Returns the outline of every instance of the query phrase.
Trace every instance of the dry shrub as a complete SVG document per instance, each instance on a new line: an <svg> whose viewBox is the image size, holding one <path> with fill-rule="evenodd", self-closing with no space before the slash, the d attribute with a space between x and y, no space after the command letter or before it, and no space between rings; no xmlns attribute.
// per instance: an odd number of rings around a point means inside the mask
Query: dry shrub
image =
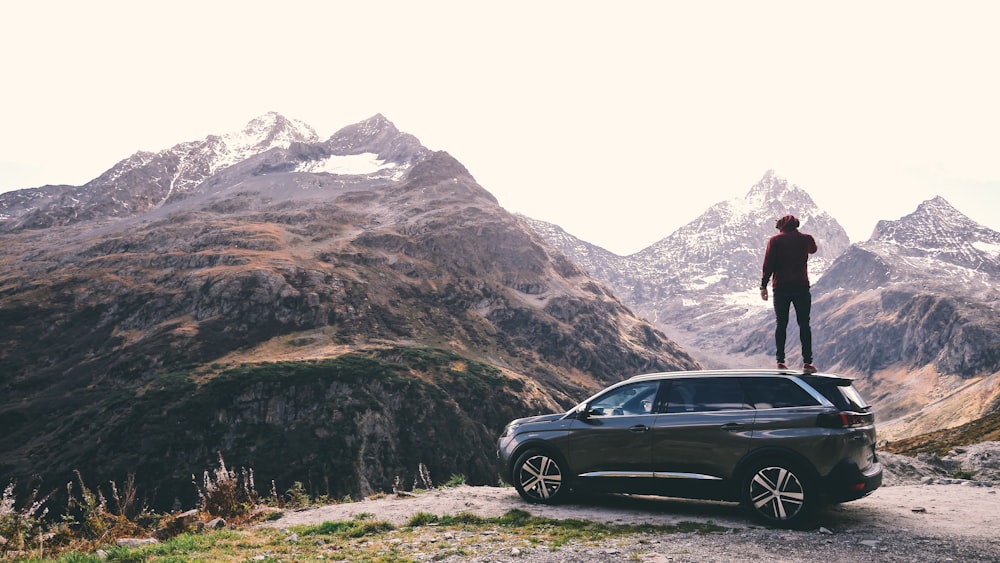
<svg viewBox="0 0 1000 563"><path fill-rule="evenodd" d="M40 545L48 536L45 529L44 517L48 513L48 509L43 507L49 496L38 499L38 489L34 490L27 501L19 509L16 505L16 500L14 492L15 482L11 481L0 498L0 556L10 551L22 551L35 544Z"/></svg>
<svg viewBox="0 0 1000 563"><path fill-rule="evenodd" d="M118 538L145 535L144 527L137 522L143 518L154 519L148 510L138 504L134 478L134 474L130 474L124 486L124 493L120 493L116 483L111 480L111 499L115 509L109 508L109 502L99 487L95 493L87 487L79 471L75 471L80 490L80 498L75 498L72 481L67 484L68 498L67 514L64 518L64 526L60 531L76 540L97 545L114 541Z"/></svg>
<svg viewBox="0 0 1000 563"><path fill-rule="evenodd" d="M253 477L253 470L242 468L238 471L226 467L222 454L219 452L219 467L211 471L205 471L201 485L195 483L199 498L199 509L211 515L229 519L246 517L252 513L259 504L259 497L255 489Z"/></svg>

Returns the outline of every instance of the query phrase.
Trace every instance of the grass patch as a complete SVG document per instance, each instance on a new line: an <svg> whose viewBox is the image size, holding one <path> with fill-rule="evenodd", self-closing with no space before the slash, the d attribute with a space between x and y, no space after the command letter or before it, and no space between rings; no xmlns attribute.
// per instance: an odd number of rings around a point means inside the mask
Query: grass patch
<svg viewBox="0 0 1000 563"><path fill-rule="evenodd" d="M673 525L650 525L610 524L573 519L563 520L534 516L523 510L513 509L499 517L482 517L468 513L439 516L421 512L414 515L407 524L411 528L426 526L457 527L500 527L531 539L533 543L547 543L553 547L558 547L572 541L600 541L608 538L638 534L711 533L721 533L729 529L710 523L683 522Z"/></svg>
<svg viewBox="0 0 1000 563"><path fill-rule="evenodd" d="M291 530L303 536L331 535L346 538L357 538L379 534L396 529L392 524L384 521L370 521L362 519L347 521L331 521L316 525L294 526Z"/></svg>
<svg viewBox="0 0 1000 563"><path fill-rule="evenodd" d="M185 533L163 542L134 548L106 547L103 558L94 553L68 552L55 559L30 558L23 561L55 561L61 563L132 562L167 563L193 561L212 561L225 562L326 560L380 563L405 563L454 557L481 557L511 546L521 546L523 550L540 544L556 550L569 544L607 544L612 541L641 542L640 536L685 533L717 533L729 531L721 526L688 522L665 526L609 524L572 519L561 520L535 516L516 508L499 517L483 517L468 513L449 515L416 513L405 526L395 526L388 522L373 519L372 514L361 514L348 521L330 521L315 525L295 526L288 529L250 527L199 533Z"/></svg>

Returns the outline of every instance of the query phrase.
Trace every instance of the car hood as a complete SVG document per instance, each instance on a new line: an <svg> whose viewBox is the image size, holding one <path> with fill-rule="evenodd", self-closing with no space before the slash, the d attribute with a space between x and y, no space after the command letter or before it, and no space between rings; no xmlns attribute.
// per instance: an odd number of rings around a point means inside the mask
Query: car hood
<svg viewBox="0 0 1000 563"><path fill-rule="evenodd" d="M548 422L559 420L565 417L567 413L558 413L556 414L551 414L528 417L517 419L510 423L511 426L523 426L528 424L532 424Z"/></svg>

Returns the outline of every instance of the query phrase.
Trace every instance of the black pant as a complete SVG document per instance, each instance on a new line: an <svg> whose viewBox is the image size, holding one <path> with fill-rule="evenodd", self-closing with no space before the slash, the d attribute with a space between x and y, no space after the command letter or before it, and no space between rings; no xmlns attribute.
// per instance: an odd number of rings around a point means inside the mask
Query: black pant
<svg viewBox="0 0 1000 563"><path fill-rule="evenodd" d="M812 363L812 339L810 325L811 295L808 288L792 289L774 290L773 301L776 318L775 342L776 346L776 358L778 363L784 363L787 326L789 322L790 305L794 306L798 325L803 359L803 363Z"/></svg>

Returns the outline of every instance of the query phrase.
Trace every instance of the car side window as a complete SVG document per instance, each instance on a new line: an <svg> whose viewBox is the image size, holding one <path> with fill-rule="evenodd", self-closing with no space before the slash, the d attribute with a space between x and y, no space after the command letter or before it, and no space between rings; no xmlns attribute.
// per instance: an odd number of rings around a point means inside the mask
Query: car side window
<svg viewBox="0 0 1000 563"><path fill-rule="evenodd" d="M659 381L649 381L636 383L617 388L594 400L588 407L592 416L616 416L649 414L653 412L653 407L659 387Z"/></svg>
<svg viewBox="0 0 1000 563"><path fill-rule="evenodd" d="M781 408L818 405L819 403L816 399L800 386L790 379L773 377L749 377L743 379L743 384L751 404L758 409Z"/></svg>
<svg viewBox="0 0 1000 563"><path fill-rule="evenodd" d="M681 379L673 380L668 398L666 413L699 412L748 409L752 408L745 398L738 378L727 378Z"/></svg>

